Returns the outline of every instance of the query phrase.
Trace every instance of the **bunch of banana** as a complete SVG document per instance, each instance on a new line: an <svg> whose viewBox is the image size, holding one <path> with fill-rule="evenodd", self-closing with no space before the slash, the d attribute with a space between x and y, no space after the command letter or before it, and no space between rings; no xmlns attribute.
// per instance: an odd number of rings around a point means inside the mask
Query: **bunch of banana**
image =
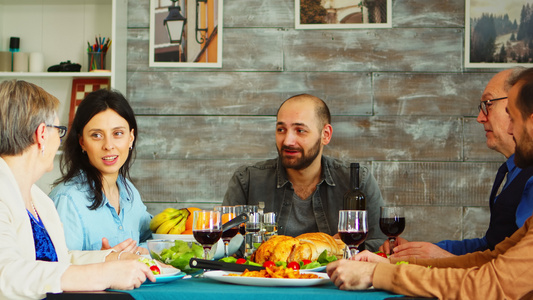
<svg viewBox="0 0 533 300"><path fill-rule="evenodd" d="M150 223L150 229L157 234L180 234L185 231L187 219L190 213L186 208L180 209L170 208L165 209L165 210L153 217Z"/></svg>

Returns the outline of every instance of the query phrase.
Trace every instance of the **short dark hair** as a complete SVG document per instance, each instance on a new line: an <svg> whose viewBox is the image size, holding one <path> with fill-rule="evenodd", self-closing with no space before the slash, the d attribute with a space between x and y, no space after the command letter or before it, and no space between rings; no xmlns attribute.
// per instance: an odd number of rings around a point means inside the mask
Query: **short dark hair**
<svg viewBox="0 0 533 300"><path fill-rule="evenodd" d="M533 112L533 68L530 68L523 71L515 78L510 82L511 86L514 86L521 83L520 91L518 93L516 104L521 113L523 119L527 119Z"/></svg>
<svg viewBox="0 0 533 300"><path fill-rule="evenodd" d="M103 204L102 184L102 174L90 162L88 156L83 154L79 139L83 134L83 130L86 125L95 115L108 109L110 109L114 111L128 122L130 130L134 129L134 139L130 153L124 164L120 169L119 172L123 180L129 179L129 170L134 160L135 148L138 133L136 120L133 110L126 99L120 92L111 90L102 89L90 93L83 99L78 107L65 141L63 149L64 153L62 157L60 166L63 176L54 183L56 184L68 181L79 175L83 172L86 176L90 187L93 192L93 202L89 209L95 209L99 207Z"/></svg>
<svg viewBox="0 0 533 300"><path fill-rule="evenodd" d="M291 97L286 100L282 103L278 109L277 114L278 116L280 108L288 101L294 99L299 99L299 98L311 100L315 103L316 107L314 108L316 108L315 112L318 119L321 127L320 130L324 126L328 124L331 124L331 116L330 111L326 103L321 99L315 96L308 94L299 94Z"/></svg>

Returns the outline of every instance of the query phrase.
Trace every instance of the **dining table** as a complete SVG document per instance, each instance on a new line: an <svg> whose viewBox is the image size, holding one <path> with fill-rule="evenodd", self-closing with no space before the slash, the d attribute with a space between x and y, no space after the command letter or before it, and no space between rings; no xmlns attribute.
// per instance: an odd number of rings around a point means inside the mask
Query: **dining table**
<svg viewBox="0 0 533 300"><path fill-rule="evenodd" d="M397 298L404 300L409 298L385 291L372 288L358 291L350 291L340 290L331 282L310 286L258 286L227 283L203 277L195 277L188 276L176 280L164 283L146 283L133 290L110 290L98 293L83 292L54 294L49 294L47 299L54 300L83 299L83 296L93 295L85 299L125 299L145 300L186 299L209 299L226 300L274 299L309 300L318 299L323 300L332 299L339 300L346 299L355 300L359 299L364 300L374 299L379 300Z"/></svg>

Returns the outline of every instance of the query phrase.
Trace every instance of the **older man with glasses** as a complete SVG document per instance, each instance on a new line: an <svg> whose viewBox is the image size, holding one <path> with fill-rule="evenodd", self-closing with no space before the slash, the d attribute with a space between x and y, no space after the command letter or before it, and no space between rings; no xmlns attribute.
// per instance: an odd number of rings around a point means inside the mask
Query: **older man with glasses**
<svg viewBox="0 0 533 300"><path fill-rule="evenodd" d="M482 95L477 120L484 127L487 147L504 155L507 159L499 168L489 199L490 213L491 213L489 227L484 237L464 240L445 240L435 244L427 242L409 242L401 238L397 239L397 243L392 257L400 258L404 257L433 258L445 257L464 254L489 249L494 250L495 245L511 235L522 226L527 218L532 215L532 208L527 205L527 199L533 200L533 168L521 169L514 164L515 143L512 136L507 131L510 121L509 116L506 111L507 101L507 95L510 88L510 83L522 73L525 68L513 68L498 73L488 83ZM389 254L389 248L386 242L380 249Z"/></svg>

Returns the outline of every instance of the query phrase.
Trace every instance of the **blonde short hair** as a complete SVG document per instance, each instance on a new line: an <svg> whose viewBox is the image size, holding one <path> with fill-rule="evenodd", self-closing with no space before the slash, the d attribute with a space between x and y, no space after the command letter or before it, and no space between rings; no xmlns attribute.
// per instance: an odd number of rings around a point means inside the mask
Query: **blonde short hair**
<svg viewBox="0 0 533 300"><path fill-rule="evenodd" d="M25 81L17 80L11 80L0 83L0 155L18 155L25 151L28 147L35 143L34 136L35 131L40 124L44 123L48 125L52 124L57 116L57 111L59 104L59 100L37 85Z"/></svg>

